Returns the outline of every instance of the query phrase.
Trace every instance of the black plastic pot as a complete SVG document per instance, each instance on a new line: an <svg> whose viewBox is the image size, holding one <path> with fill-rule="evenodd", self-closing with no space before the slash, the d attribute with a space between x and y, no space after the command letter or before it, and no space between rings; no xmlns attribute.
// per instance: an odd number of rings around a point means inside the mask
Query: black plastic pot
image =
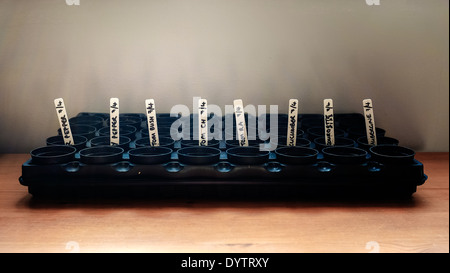
<svg viewBox="0 0 450 273"><path fill-rule="evenodd" d="M399 142L397 139L389 137L377 137L377 145L393 145L395 146L399 144ZM368 150L375 145L373 145L368 144L367 136L363 136L357 139L357 141L358 147L364 149L368 151Z"/></svg>
<svg viewBox="0 0 450 273"><path fill-rule="evenodd" d="M126 113L124 114L120 114L119 119L119 124L122 125L127 125L135 127L137 131L141 129L141 125L143 120L140 114Z"/></svg>
<svg viewBox="0 0 450 273"><path fill-rule="evenodd" d="M224 134L224 139L227 140L237 140L238 138L237 134L236 136L237 127L234 126L233 128L226 128L225 126L223 130ZM258 140L260 137L260 131L257 127L247 126L247 131L246 129L247 134L247 138L253 140Z"/></svg>
<svg viewBox="0 0 450 273"><path fill-rule="evenodd" d="M258 165L263 164L267 162L269 158L269 151L262 151L256 147L235 147L226 150L228 161L233 164L240 165Z"/></svg>
<svg viewBox="0 0 450 273"><path fill-rule="evenodd" d="M364 136L366 136L366 127L356 126L354 127L348 128L347 132L348 134L348 138L350 138L356 140L361 137ZM385 136L386 131L384 129L380 128L376 127L378 128L375 128L375 131L377 138Z"/></svg>
<svg viewBox="0 0 450 273"><path fill-rule="evenodd" d="M118 162L122 160L122 154L124 153L124 149L116 146L99 146L95 147L86 148L80 151L80 162L87 164L108 164Z"/></svg>
<svg viewBox="0 0 450 273"><path fill-rule="evenodd" d="M78 136L80 135L86 137L88 140L94 137L97 130L96 127L88 125L76 124L72 125L70 125L71 132L73 136ZM58 135L62 135L61 130L59 127L58 131Z"/></svg>
<svg viewBox="0 0 450 273"><path fill-rule="evenodd" d="M69 119L69 124L72 125L86 125L95 127L97 130L101 128L105 125L105 121L102 117L98 116L77 116Z"/></svg>
<svg viewBox="0 0 450 273"><path fill-rule="evenodd" d="M133 149L129 151L129 157L131 162L137 164L144 164L148 165L153 164L160 164L165 163L170 161L173 150L169 148L165 147L141 147L139 148Z"/></svg>
<svg viewBox="0 0 450 273"><path fill-rule="evenodd" d="M304 130L300 129L297 129L297 138L305 138L306 134Z"/></svg>
<svg viewBox="0 0 450 273"><path fill-rule="evenodd" d="M110 137L108 136L98 136L100 137L96 137L90 140L90 147L110 145ZM128 137L124 136L120 136L118 145L113 145L124 149L124 151L128 151L130 148L131 139Z"/></svg>
<svg viewBox="0 0 450 273"><path fill-rule="evenodd" d="M158 134L159 138L166 137L170 137L170 128L166 130L166 128L162 127L160 128L158 125ZM149 132L147 126L139 131L142 138L148 138L149 136Z"/></svg>
<svg viewBox="0 0 450 273"><path fill-rule="evenodd" d="M312 141L317 138L320 137L325 137L325 130L323 126L322 127L318 126L320 127L314 127L307 129L306 133L308 138ZM345 137L345 131L341 129L337 128L335 128L334 131L334 136L337 137Z"/></svg>
<svg viewBox="0 0 450 273"><path fill-rule="evenodd" d="M305 133L308 128L316 127L320 127L324 125L324 121L323 116L324 115L318 114L313 117L301 118L300 121L300 125L301 129L305 131Z"/></svg>
<svg viewBox="0 0 450 273"><path fill-rule="evenodd" d="M209 165L217 163L220 159L220 153L221 153L220 149L211 147L201 146L196 147L188 147L182 148L177 151L179 161L184 164L191 165Z"/></svg>
<svg viewBox="0 0 450 273"><path fill-rule="evenodd" d="M73 160L76 152L76 148L68 145L50 145L52 146L47 146L34 149L30 152L33 164L47 165L52 164L58 164L65 163L69 162Z"/></svg>
<svg viewBox="0 0 450 273"><path fill-rule="evenodd" d="M335 117L335 124L336 122L338 128L345 130L352 127L364 127L365 125L365 121L363 116L359 114L336 114Z"/></svg>
<svg viewBox="0 0 450 273"><path fill-rule="evenodd" d="M360 164L364 163L367 159L367 152L363 149L352 147L327 147L322 150L323 155L325 160L331 163L340 164Z"/></svg>
<svg viewBox="0 0 450 273"><path fill-rule="evenodd" d="M188 136L186 132L185 130L183 133L181 123L180 126L175 128L176 127L172 128L171 126L169 133L170 137L174 136L175 139L192 139L193 135L193 129L191 128L189 128L189 132ZM186 133L186 137L184 134Z"/></svg>
<svg viewBox="0 0 450 273"><path fill-rule="evenodd" d="M301 138L297 137L296 139L296 143L295 147L310 147L311 145L311 141L305 138ZM287 138L285 137L280 137L276 140L271 140L273 141L277 141L277 145L280 147L287 147Z"/></svg>
<svg viewBox="0 0 450 273"><path fill-rule="evenodd" d="M131 140L135 140L136 138L136 129L134 126L128 125L121 125L120 124L119 129L120 136L125 136L131 139ZM99 136L109 136L110 134L110 127L102 127L98 132Z"/></svg>
<svg viewBox="0 0 450 273"><path fill-rule="evenodd" d="M386 145L378 145L370 148L369 151L371 155L371 159L378 162L386 164L406 164L414 162L415 152L411 149L402 146Z"/></svg>
<svg viewBox="0 0 450 273"><path fill-rule="evenodd" d="M347 138L340 137L336 137L335 140L335 145L332 147L354 147L355 145L355 141L351 139ZM325 148L330 147L332 146L327 146L325 143L325 137L320 137L313 140L317 150L321 151Z"/></svg>
<svg viewBox="0 0 450 273"><path fill-rule="evenodd" d="M226 140L225 142L227 150L229 148L240 147L239 140ZM248 143L249 147L259 147L259 144L264 143L258 140L248 140Z"/></svg>
<svg viewBox="0 0 450 273"><path fill-rule="evenodd" d="M159 146L157 147L165 147L173 149L175 141L171 138L167 137L160 137L159 140ZM151 147L150 140L148 137L142 137L144 138L137 139L135 142L135 144L136 148L143 147Z"/></svg>
<svg viewBox="0 0 450 273"><path fill-rule="evenodd" d="M86 146L87 141L88 141L86 137L76 135L78 136L73 136L73 138L74 144L70 145L71 146L75 147L77 151L78 151L85 148ZM51 145L65 145L64 142L63 136L59 135L57 136L53 136L46 139L46 144L50 146Z"/></svg>
<svg viewBox="0 0 450 273"><path fill-rule="evenodd" d="M278 162L285 164L292 164L296 165L305 164L311 164L315 163L317 159L318 152L317 150L305 147L299 147L295 146L293 147L285 147L279 148L275 150L276 157Z"/></svg>
<svg viewBox="0 0 450 273"><path fill-rule="evenodd" d="M200 146L198 140L181 140L181 147L195 147ZM210 147L219 148L220 143L218 140L214 140L214 139L212 140L208 140L208 144L207 147Z"/></svg>

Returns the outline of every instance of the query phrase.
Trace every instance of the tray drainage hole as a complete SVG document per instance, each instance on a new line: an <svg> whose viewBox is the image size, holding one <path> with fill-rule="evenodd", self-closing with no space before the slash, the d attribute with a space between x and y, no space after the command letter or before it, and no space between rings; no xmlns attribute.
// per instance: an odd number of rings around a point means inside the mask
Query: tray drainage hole
<svg viewBox="0 0 450 273"><path fill-rule="evenodd" d="M80 167L80 163L76 161L72 162L69 162L69 163L65 165L65 170L68 172L76 172L78 171Z"/></svg>
<svg viewBox="0 0 450 273"><path fill-rule="evenodd" d="M317 169L321 172L330 172L333 168L335 166L327 162L318 162L317 167Z"/></svg>
<svg viewBox="0 0 450 273"><path fill-rule="evenodd" d="M216 165L215 169L220 172L228 172L232 170L233 168L233 167L230 163L226 162L221 162Z"/></svg>
<svg viewBox="0 0 450 273"><path fill-rule="evenodd" d="M173 173L181 171L183 167L177 162L170 162L168 163L167 163L165 167L168 172L173 172Z"/></svg>
<svg viewBox="0 0 450 273"><path fill-rule="evenodd" d="M281 171L283 167L280 163L276 162L270 162L268 163L267 163L265 168L270 172L279 172Z"/></svg>
<svg viewBox="0 0 450 273"><path fill-rule="evenodd" d="M126 172L130 170L130 164L127 162L121 162L117 163L114 167L114 169L118 172Z"/></svg>
<svg viewBox="0 0 450 273"><path fill-rule="evenodd" d="M381 170L382 165L380 163L372 161L371 161L367 164L368 166L368 170L371 172L377 172Z"/></svg>

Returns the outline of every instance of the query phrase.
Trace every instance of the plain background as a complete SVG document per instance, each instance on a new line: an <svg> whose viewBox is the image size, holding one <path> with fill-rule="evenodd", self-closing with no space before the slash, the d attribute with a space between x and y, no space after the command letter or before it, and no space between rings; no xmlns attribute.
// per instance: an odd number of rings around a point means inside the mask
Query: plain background
<svg viewBox="0 0 450 273"><path fill-rule="evenodd" d="M321 113L323 98L334 99L335 113L362 112L362 100L369 97L374 101L376 125L387 130L389 136L399 139L401 144L419 151L449 151L449 0L381 0L379 5L368 5L365 0L157 0L153 1L81 0L79 5L67 5L65 0L0 0L0 153L22 153L45 144L45 138L56 134L58 126L53 99L63 97L70 117L85 111L108 112L109 97L120 97L122 112L144 112L144 99L154 98L159 112L169 112L173 105L182 104L192 107L193 96L200 96L219 106L231 105L234 99L241 98L246 105L278 105L280 112L286 112L289 98L299 98L301 113Z"/></svg>

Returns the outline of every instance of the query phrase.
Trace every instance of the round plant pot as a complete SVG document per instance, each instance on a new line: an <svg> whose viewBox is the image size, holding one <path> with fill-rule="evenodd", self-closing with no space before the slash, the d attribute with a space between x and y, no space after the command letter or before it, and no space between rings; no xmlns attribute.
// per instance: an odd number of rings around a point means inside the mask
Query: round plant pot
<svg viewBox="0 0 450 273"><path fill-rule="evenodd" d="M73 136L78 136L80 135L86 137L88 140L94 137L96 137L95 136L97 129L96 127L88 125L76 124L72 125L70 125L71 132ZM58 135L62 135L61 130L59 127L58 131Z"/></svg>
<svg viewBox="0 0 450 273"><path fill-rule="evenodd" d="M296 146L292 147L285 147L279 148L275 150L276 157L278 162L285 164L294 165L307 164L311 164L315 163L317 159L318 152L317 150L305 147L299 147Z"/></svg>
<svg viewBox="0 0 450 273"><path fill-rule="evenodd" d="M313 140L317 150L321 151L325 148L330 147L354 147L355 145L355 141L351 139L347 138L337 137L335 139L335 145L333 146L327 146L325 143L325 137L320 137Z"/></svg>
<svg viewBox="0 0 450 273"><path fill-rule="evenodd" d="M159 140L159 146L157 147L166 147L172 149L174 148L174 144L175 142L172 138L166 137L160 137ZM136 140L135 143L136 148L143 147L151 147L150 140L147 136L146 138L141 138Z"/></svg>
<svg viewBox="0 0 450 273"><path fill-rule="evenodd" d="M354 126L356 127L351 127L347 129L348 137L349 138L356 140L361 137L364 136L366 136L366 128L362 126ZM384 129L380 128L376 127L378 128L375 128L375 131L377 138L385 136L386 131Z"/></svg>
<svg viewBox="0 0 450 273"><path fill-rule="evenodd" d="M184 164L191 165L210 165L219 162L220 158L220 153L221 153L220 149L215 148L211 147L201 146L196 147L188 147L182 148L177 151L179 161Z"/></svg>
<svg viewBox="0 0 450 273"><path fill-rule="evenodd" d="M91 147L102 146L106 146L110 145L110 137L108 136L98 136L100 137L96 137L90 140L90 143ZM121 148L125 150L123 151L128 151L130 148L131 139L125 136L120 136L118 145L113 145Z"/></svg>
<svg viewBox="0 0 450 273"><path fill-rule="evenodd" d="M258 165L263 164L267 162L269 158L269 151L262 151L256 147L235 147L226 150L228 161L233 164L240 165Z"/></svg>
<svg viewBox="0 0 450 273"><path fill-rule="evenodd" d="M40 164L44 165L55 164L67 163L73 160L76 152L76 148L72 146L66 145L50 145L52 146L47 146L34 149L30 152L33 164Z"/></svg>
<svg viewBox="0 0 450 273"><path fill-rule="evenodd" d="M99 146L95 147L86 148L80 151L80 162L87 164L108 164L118 162L122 160L122 154L124 153L124 149L116 146Z"/></svg>
<svg viewBox="0 0 450 273"><path fill-rule="evenodd" d="M130 125L119 125L119 132L120 136L125 136L131 139L131 140L135 140L136 138L136 128ZM99 136L110 136L110 127L102 127L98 132Z"/></svg>
<svg viewBox="0 0 450 273"><path fill-rule="evenodd" d="M86 146L87 141L88 141L86 137L76 135L78 136L73 136L73 138L74 144L70 145L71 146L75 147L77 151L78 151L85 148ZM59 135L57 136L53 136L46 139L46 143L48 146L53 145L65 145L64 142L63 136Z"/></svg>
<svg viewBox="0 0 450 273"><path fill-rule="evenodd" d="M352 147L327 147L322 150L323 155L325 160L331 163L340 164L360 164L364 163L367 159L367 152L363 149Z"/></svg>
<svg viewBox="0 0 450 273"><path fill-rule="evenodd" d="M378 145L370 148L369 151L371 155L372 160L377 161L381 163L388 164L408 164L414 162L415 152L411 149L402 146L386 145Z"/></svg>
<svg viewBox="0 0 450 273"><path fill-rule="evenodd" d="M133 149L129 151L129 157L131 162L137 164L144 164L148 165L155 164L160 164L165 163L170 161L173 150L169 148L165 147L141 147L139 148Z"/></svg>
<svg viewBox="0 0 450 273"><path fill-rule="evenodd" d="M324 127L313 127L306 130L309 139L313 141L315 139L321 137L325 137L325 131ZM337 137L345 137L345 131L341 129L337 128L335 128L334 131L334 136Z"/></svg>
<svg viewBox="0 0 450 273"><path fill-rule="evenodd" d="M101 128L105 125L104 122L105 122L104 119L98 116L77 116L69 119L69 124L72 125L86 125L95 127L97 130Z"/></svg>
<svg viewBox="0 0 450 273"><path fill-rule="evenodd" d="M297 138L295 147L310 147L311 145L311 141L305 138ZM280 137L276 140L272 140L274 141L278 141L277 142L278 147L290 147L287 142L287 138L285 137Z"/></svg>
<svg viewBox="0 0 450 273"><path fill-rule="evenodd" d="M225 142L227 150L228 148L241 147L239 141L240 140L226 140ZM248 143L249 147L259 147L259 144L264 143L258 140L248 140Z"/></svg>
<svg viewBox="0 0 450 273"><path fill-rule="evenodd" d="M392 145L396 146L400 143L399 142L397 139L389 137L377 137L377 145ZM376 145L372 145L368 144L368 141L366 136L363 136L357 139L357 141L358 147L366 150L369 151L369 149Z"/></svg>
<svg viewBox="0 0 450 273"><path fill-rule="evenodd" d="M198 140L181 140L181 147L195 147L200 146ZM219 148L220 143L218 140L212 139L214 140L208 140L208 145L205 146L209 147Z"/></svg>

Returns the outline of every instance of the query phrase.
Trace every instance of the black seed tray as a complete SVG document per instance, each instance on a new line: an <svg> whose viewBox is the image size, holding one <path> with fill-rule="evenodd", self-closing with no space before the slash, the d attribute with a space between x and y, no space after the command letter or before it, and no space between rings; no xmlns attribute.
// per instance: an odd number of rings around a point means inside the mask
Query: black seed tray
<svg viewBox="0 0 450 273"><path fill-rule="evenodd" d="M372 147L361 141L358 127L365 126L361 114L337 114L335 123L337 128L346 133L340 137L352 139L355 144L330 147L316 145L318 136L308 140L308 128L320 126L321 115L311 114L300 114L298 132L303 141L298 141L299 146L291 147L280 145L273 151L262 151L252 142L250 147L230 146L232 141L221 140L217 142L211 141L211 146L199 147L185 141L173 141L165 139L160 147L145 146L145 141L140 141L146 125L145 116L141 114L127 114L127 121L136 116L141 118L141 124L135 122L136 134L127 138L132 139L127 146L91 145L90 139L100 136L99 131L107 126L108 115L101 113L81 113L76 117L84 117L79 122L94 116L97 123L100 116L105 122L97 128L96 134L87 141L85 147L73 147L49 143L45 146L34 149L31 153L31 158L22 165L22 174L19 180L22 185L27 186L30 194L40 197L45 196L59 197L108 196L180 197L204 197L208 198L229 197L249 198L258 197L294 198L320 196L353 197L361 198L376 197L409 197L428 179L424 172L423 164L414 158L415 153L410 149L400 146L398 140ZM162 114L157 117L167 123L169 119L167 114ZM279 121L284 119L287 115L279 115ZM286 139L280 136L283 145ZM278 124L283 127L283 121Z"/></svg>

